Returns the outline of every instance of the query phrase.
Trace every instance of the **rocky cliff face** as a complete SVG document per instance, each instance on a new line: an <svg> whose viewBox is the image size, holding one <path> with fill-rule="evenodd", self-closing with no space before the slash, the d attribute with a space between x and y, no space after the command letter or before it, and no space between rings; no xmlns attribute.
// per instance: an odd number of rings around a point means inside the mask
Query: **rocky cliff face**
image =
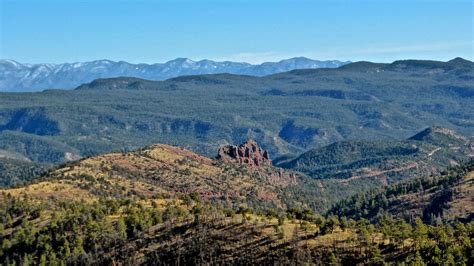
<svg viewBox="0 0 474 266"><path fill-rule="evenodd" d="M223 146L219 149L217 158L227 163L234 163L244 165L252 166L256 166L271 165L271 160L270 160L268 152L259 147L255 140L250 139L238 146L233 145L229 145Z"/></svg>

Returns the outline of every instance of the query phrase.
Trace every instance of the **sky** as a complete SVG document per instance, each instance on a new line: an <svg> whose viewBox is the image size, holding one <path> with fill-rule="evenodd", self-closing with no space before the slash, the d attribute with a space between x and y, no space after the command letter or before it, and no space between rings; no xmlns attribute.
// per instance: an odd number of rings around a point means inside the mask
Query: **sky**
<svg viewBox="0 0 474 266"><path fill-rule="evenodd" d="M122 60L134 63L151 63L164 62L179 57L186 57L194 60L209 59L221 61L227 60L257 63L301 56L322 60L336 59L340 60L386 62L402 59L418 59L447 60L457 57L473 60L474 32L473 2L469 0L326 0L322 1L276 0L192 0L161 1L140 0L0 0L0 59L11 59L24 63L51 63L78 62L105 59L117 61Z"/></svg>

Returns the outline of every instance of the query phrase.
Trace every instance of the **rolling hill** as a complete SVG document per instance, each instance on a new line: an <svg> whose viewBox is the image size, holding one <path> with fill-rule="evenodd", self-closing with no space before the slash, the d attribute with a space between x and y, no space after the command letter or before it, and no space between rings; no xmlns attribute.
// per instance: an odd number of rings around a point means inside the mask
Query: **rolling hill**
<svg viewBox="0 0 474 266"><path fill-rule="evenodd" d="M157 144L129 152L114 152L90 157L60 165L44 173L49 168L45 166L33 166L29 163L15 164L16 168L5 173L8 178L3 181L9 186L28 181L33 184L16 190L15 194L25 193L34 198L68 197L73 194L80 198L95 200L101 197L130 198L135 200L162 197L175 197L179 195L194 193L201 198L225 207L234 208L244 206L258 210L271 208L286 209L294 208L310 210L322 214L333 204L358 192L369 190L375 186L382 184L380 178L365 178L342 183L338 179L317 180L295 171L274 167L269 162L257 161L247 154L255 149L260 149L255 142L241 144L247 149L239 159L232 159L222 153L223 146L219 151L217 159L205 157L180 147L176 147L163 144ZM15 169L24 176L14 174ZM5 168L9 169L7 163Z"/></svg>
<svg viewBox="0 0 474 266"><path fill-rule="evenodd" d="M416 217L420 217L427 223L434 224L452 220L470 221L474 220L474 160L459 166L454 167L438 175L417 178L392 185L382 189L375 189L369 192L358 194L333 206L329 212L331 214L348 217L355 219L363 218L373 220L378 219L387 214L413 221Z"/></svg>
<svg viewBox="0 0 474 266"><path fill-rule="evenodd" d="M306 207L317 206L320 200L329 196L316 194L327 189L322 183L295 173L275 168L264 163L255 164L246 159L263 162L268 158L260 148L253 149L253 141L237 147L239 158L232 152L233 146L222 149L220 159L210 159L184 149L161 144L126 153L118 152L87 158L52 169L43 177L25 185L0 191L0 260L9 264L128 264L138 265L179 263L196 264L212 262L218 264L318 264L347 264L412 263L419 262L434 263L448 256L451 262L468 264L472 262L470 243L474 230L474 223L456 223L428 226L418 221L412 225L389 217L382 223L369 223L363 220L352 220L350 213L342 217L316 215ZM454 207L463 206L465 200L472 196L472 171L465 183L450 172L446 175L457 178L434 178L423 184L427 191L433 192L431 184L438 188L461 190L462 201ZM462 217L466 212L455 213L452 207L449 212ZM461 173L458 169L473 169L460 167L452 173ZM351 206L341 203L335 206Z"/></svg>
<svg viewBox="0 0 474 266"><path fill-rule="evenodd" d="M335 142L346 140L394 141L406 139L424 128L434 126L448 128L469 137L473 134L473 109L466 107L473 105L472 82L474 76L473 63L462 59L455 59L447 62L406 60L385 64L362 62L352 63L336 69L314 69L298 70L262 77L243 76L226 74L185 76L163 81L152 81L130 78L99 79L71 91L51 90L35 93L0 93L0 149L20 155L34 162L52 164L62 163L93 155L119 150L131 150L155 143L179 145L203 155L212 156L221 144L241 142L251 136L268 149L274 158L284 155L291 157L313 148L323 147Z"/></svg>
<svg viewBox="0 0 474 266"><path fill-rule="evenodd" d="M251 161L232 162L222 159L213 159L202 156L182 148L162 144L158 144L130 152L116 152L87 158L59 166L40 177L34 179L33 184L22 188L18 188L16 194L26 192L29 197L49 198L55 195L69 197L69 193L76 194L80 197L95 200L101 197L127 197L133 199L152 199L158 197L172 197L194 193L203 199L233 208L243 205L257 209L272 208L284 209L289 208L322 209L328 203L323 199L309 203L309 199L322 196L323 190L310 189L317 186L313 180L296 172L280 169L267 164L258 165L252 164L254 160L247 157ZM252 149L247 149L247 153L252 153ZM54 190L62 193L50 193Z"/></svg>
<svg viewBox="0 0 474 266"><path fill-rule="evenodd" d="M474 146L472 139L459 135L452 131L444 128L432 127L424 130L405 140L399 141L342 141L321 148L309 150L296 158L283 160L276 163L278 166L302 172L314 178L322 179L327 178L337 178L347 180L375 177L382 179L387 183L393 183L401 180L419 176L439 173L447 167L455 165L474 157Z"/></svg>

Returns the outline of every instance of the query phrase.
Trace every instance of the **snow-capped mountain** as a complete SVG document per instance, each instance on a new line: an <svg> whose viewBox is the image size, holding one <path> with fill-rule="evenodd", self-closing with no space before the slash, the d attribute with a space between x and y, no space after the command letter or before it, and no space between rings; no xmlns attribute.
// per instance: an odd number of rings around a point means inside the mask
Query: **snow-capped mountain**
<svg viewBox="0 0 474 266"><path fill-rule="evenodd" d="M84 83L90 82L98 78L106 78L124 76L142 78L152 80L163 80L184 75L226 73L262 76L298 69L317 68L335 68L350 63L335 60L321 61L300 57L274 62L267 62L257 65L238 62L218 62L210 60L195 61L185 58L178 58L165 63L147 64L133 64L122 61L117 62L108 60L100 60L88 62L56 64L24 64L11 60L0 60L0 91L9 91L13 92L26 91L40 91L46 89L72 89Z"/></svg>

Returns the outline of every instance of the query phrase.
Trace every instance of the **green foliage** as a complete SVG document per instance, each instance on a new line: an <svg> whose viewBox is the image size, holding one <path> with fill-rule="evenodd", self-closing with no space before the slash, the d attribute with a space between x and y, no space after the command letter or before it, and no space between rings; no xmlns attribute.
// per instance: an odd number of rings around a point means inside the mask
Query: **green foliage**
<svg viewBox="0 0 474 266"><path fill-rule="evenodd" d="M155 143L179 144L208 155L214 155L218 145L216 140L224 140L230 143L238 143L245 139L250 131L258 141L276 157L284 150L293 155L310 148L323 146L340 140L357 139L403 139L427 126L436 125L450 128L468 134L472 132L473 109L465 107L472 105L472 65L447 62L410 63L410 67L401 67L401 62L394 64L366 65L352 64L346 68L295 71L259 78L226 74L183 77L161 82L146 81L129 78L104 79L71 91L51 90L38 93L2 93L0 99L0 149L18 153L36 162L55 163L65 162L65 152L78 156L86 156L118 150L129 150ZM435 68L437 75L431 74Z"/></svg>
<svg viewBox="0 0 474 266"><path fill-rule="evenodd" d="M16 199L4 193L0 199L0 224L3 228L0 232L0 261L25 265L35 264L44 265L83 264L111 264L112 260L127 263L138 249L160 247L157 251L145 254L147 261L157 257L166 262L179 261L195 261L211 254L211 258L220 259L223 254L229 260L228 254L220 247L212 245L213 241L224 241L222 245L236 246L235 233L211 239L212 235L218 232L224 233L237 225L238 234L248 234L246 237L258 236L259 226L247 220L257 211L246 208L239 208L246 223L229 226L228 222L218 223L217 217L225 217L226 210L212 205L199 203L189 210L184 209L177 205L169 203L162 207L155 206L147 207L140 203L123 200L103 199L96 202L49 202L48 212L43 212L35 218L31 215L37 207L36 203L28 199ZM240 252L242 257L234 257L233 261L251 260L263 256L267 262L300 261L303 257L310 261L317 260L324 261L329 264L342 263L358 263L363 262L373 265L381 265L387 261L396 262L405 262L410 265L433 265L441 263L460 265L472 265L472 238L474 234L474 223L457 223L437 225L436 226L424 224L421 219L415 219L413 226L404 221L386 217L378 223L370 223L366 220L359 220L357 223L333 216L326 219L313 215L307 211L291 209L287 211L288 216L304 218L294 227L292 239L286 242L283 222L272 226L275 230L275 239L266 238L262 243L276 241L271 256L262 249L253 247L253 251ZM293 245L300 244L320 234L329 235L343 227L349 232L356 232L356 238L352 240L353 251L335 246L328 250L318 248L302 250ZM319 233L314 235L309 233L313 224L320 228ZM282 243L288 243L292 254L284 253L285 247ZM273 210L267 210L272 218L278 214ZM379 233L384 235L384 241L378 240ZM190 217L199 212L199 219ZM241 248L245 248L245 237L242 235L244 241ZM166 247L171 242L173 246ZM176 252L182 255L176 257Z"/></svg>
<svg viewBox="0 0 474 266"><path fill-rule="evenodd" d="M425 138L418 137L400 141L341 141L321 148L311 149L294 159L277 162L277 166L296 170L318 179L333 178L346 179L365 175L360 169L370 169L372 173L378 173L386 177L390 183L406 179L418 175L426 175L432 172L433 168L444 169L454 161L469 160L469 141L460 139L456 136L451 136L449 130L438 128L429 128L414 137L427 131ZM418 167L406 167L415 163ZM443 134L436 131L447 132ZM453 146L458 147L453 150ZM371 173L367 173L369 178Z"/></svg>
<svg viewBox="0 0 474 266"><path fill-rule="evenodd" d="M0 187L4 187L9 186L18 185L25 182L30 180L35 177L39 176L44 173L48 169L47 165L29 162L24 160L14 159L8 159L0 157Z"/></svg>
<svg viewBox="0 0 474 266"><path fill-rule="evenodd" d="M403 196L413 195L411 197L416 197L428 191L433 194L426 206L421 212L423 221L427 223L435 224L437 220L432 217L439 217L445 207L446 203L451 198L444 196L448 193L450 193L450 189L466 176L466 174L474 169L474 161L471 161L456 167L449 168L441 175L436 175L425 177L415 179L398 183L384 188L372 190L365 193L359 193L334 205L327 213L356 219L364 218L375 220L400 203L398 199Z"/></svg>

